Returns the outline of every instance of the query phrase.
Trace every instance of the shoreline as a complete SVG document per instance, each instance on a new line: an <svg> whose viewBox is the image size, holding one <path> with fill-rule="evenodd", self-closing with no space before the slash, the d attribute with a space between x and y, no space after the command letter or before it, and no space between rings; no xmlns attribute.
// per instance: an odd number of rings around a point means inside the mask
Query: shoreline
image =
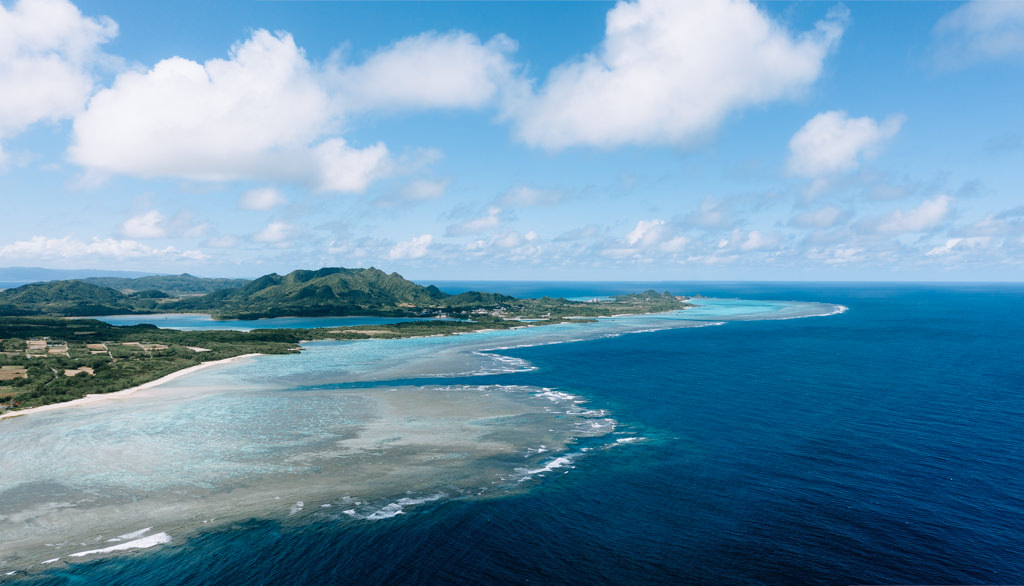
<svg viewBox="0 0 1024 586"><path fill-rule="evenodd" d="M220 360L205 362L173 372L160 378L131 388L105 393L94 393L78 399L19 410L0 413L0 420L19 417L37 412L50 411L66 407L79 406L107 400L122 398L133 394L138 391L148 389L205 368L261 355L260 353L252 353ZM322 338L304 339L297 342L300 346L307 343L324 342L356 341L370 339L405 339L453 336L494 331L505 328L485 327L481 329L462 332L449 332L423 335L401 336L394 338L379 338L372 336L366 338L347 340L340 340L336 338ZM607 316L573 316L563 317L552 323L536 323L524 322L506 329L512 330L542 326L576 322L583 323ZM94 317L76 317L65 317L65 319L98 319ZM638 314L629 313L624 315L651 315L642 313ZM665 312L652 312L655 313L665 313L678 310L669 310ZM446 321L442 318L432 318L441 321ZM163 315L161 314L141 314L145 315ZM193 315L210 315L208 314L189 314Z"/></svg>
<svg viewBox="0 0 1024 586"><path fill-rule="evenodd" d="M206 368L235 362L262 355L258 353L251 353L214 361L206 361L171 373L155 380L125 389L108 393L101 393L89 394L84 397L70 401L49 404L16 411L10 411L0 414L0 420L24 416L33 413L49 411L70 407L84 405L108 400L119 399L133 394L139 391L149 389Z"/></svg>

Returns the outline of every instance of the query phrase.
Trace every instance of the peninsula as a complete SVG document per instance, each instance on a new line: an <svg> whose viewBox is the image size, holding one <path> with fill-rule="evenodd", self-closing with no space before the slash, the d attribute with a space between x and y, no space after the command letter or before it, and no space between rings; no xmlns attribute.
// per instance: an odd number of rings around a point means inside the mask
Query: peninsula
<svg viewBox="0 0 1024 586"><path fill-rule="evenodd" d="M236 279L203 279L189 275L144 277L136 279L106 278L35 283L0 292L0 412L35 407L133 388L200 364L250 354L279 354L299 352L301 340L349 340L446 335L484 330L536 326L616 315L673 311L688 307L685 298L653 291L578 302L561 298L521 299L495 293L470 291L454 295L375 269L324 268L314 271L300 270L284 275L270 274L251 281ZM373 316L408 317L415 322L309 329L257 329L249 331L179 331L148 325L116 326L94 319L66 319L72 317L171 312L209 313L218 319L251 319L287 316Z"/></svg>

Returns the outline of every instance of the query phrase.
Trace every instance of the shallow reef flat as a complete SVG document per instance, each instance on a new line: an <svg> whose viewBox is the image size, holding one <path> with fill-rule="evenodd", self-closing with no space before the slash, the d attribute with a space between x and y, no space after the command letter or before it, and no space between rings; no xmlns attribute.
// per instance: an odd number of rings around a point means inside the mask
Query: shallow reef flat
<svg viewBox="0 0 1024 586"><path fill-rule="evenodd" d="M565 473L590 451L630 444L607 409L559 390L522 385L478 384L478 376L530 370L529 362L501 355L496 349L561 343L669 328L705 326L732 319L777 319L834 313L842 308L825 304L750 304L745 312L736 301L710 302L705 307L681 312L442 337L311 343L298 355L263 356L208 368L138 392L127 398L35 413L1 422L5 448L1 453L0 571L32 571L127 550L186 541L199 530L257 518L300 524L309 520L376 521L452 499L494 498L527 490L546 477Z"/></svg>
<svg viewBox="0 0 1024 586"><path fill-rule="evenodd" d="M599 411L580 410L578 399L537 388L514 386L449 385L331 390L222 390L193 387L182 389L176 400L166 396L32 415L5 424L5 441L17 457L0 457L5 473L0 496L6 504L0 518L0 555L5 567L18 568L110 546L117 537L147 528L179 538L202 526L252 518L285 518L313 510L366 518L401 513L403 507L439 499L521 490L533 470L543 470L555 454L563 454L579 439L613 432L615 422Z"/></svg>

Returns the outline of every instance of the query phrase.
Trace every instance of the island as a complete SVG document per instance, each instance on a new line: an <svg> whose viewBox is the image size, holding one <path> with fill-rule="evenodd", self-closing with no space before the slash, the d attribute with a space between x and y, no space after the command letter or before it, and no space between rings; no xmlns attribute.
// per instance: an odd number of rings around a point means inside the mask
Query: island
<svg viewBox="0 0 1024 586"><path fill-rule="evenodd" d="M136 279L98 278L30 284L0 292L0 413L80 399L88 395L111 393L149 383L176 372L203 364L253 354L287 354L301 351L300 342L315 340L350 340L460 334L489 329L532 327L611 316L674 311L690 307L685 297L653 291L580 301L549 297L522 299L500 294L472 291L450 295L433 286L421 286L398 275L375 269L333 267L316 270L297 270L286 275L270 274L251 281L240 279L205 279L189 275L153 276ZM384 316L419 320L387 324L308 329L273 329L197 331L164 330L153 325L115 326L86 316L167 313L209 313L217 319L253 319L275 317Z"/></svg>

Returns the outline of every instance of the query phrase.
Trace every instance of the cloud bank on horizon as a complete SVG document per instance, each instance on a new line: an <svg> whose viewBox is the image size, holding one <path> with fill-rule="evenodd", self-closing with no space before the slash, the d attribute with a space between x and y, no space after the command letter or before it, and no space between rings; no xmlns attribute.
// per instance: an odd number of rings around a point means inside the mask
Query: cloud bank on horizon
<svg viewBox="0 0 1024 586"><path fill-rule="evenodd" d="M206 14L215 48L111 3L103 15L84 11L69 0L0 0L0 184L5 194L0 265L123 267L232 276L323 265L380 266L422 277L694 279L918 278L1017 279L1024 277L1024 225L1018 169L1024 150L1024 75L1024 3L989 1L913 6L756 4L748 0L621 0L615 3L418 6L434 25L425 26L389 4L257 7ZM889 22L902 26L903 35L889 35ZM603 20L604 30L580 25Z"/></svg>

